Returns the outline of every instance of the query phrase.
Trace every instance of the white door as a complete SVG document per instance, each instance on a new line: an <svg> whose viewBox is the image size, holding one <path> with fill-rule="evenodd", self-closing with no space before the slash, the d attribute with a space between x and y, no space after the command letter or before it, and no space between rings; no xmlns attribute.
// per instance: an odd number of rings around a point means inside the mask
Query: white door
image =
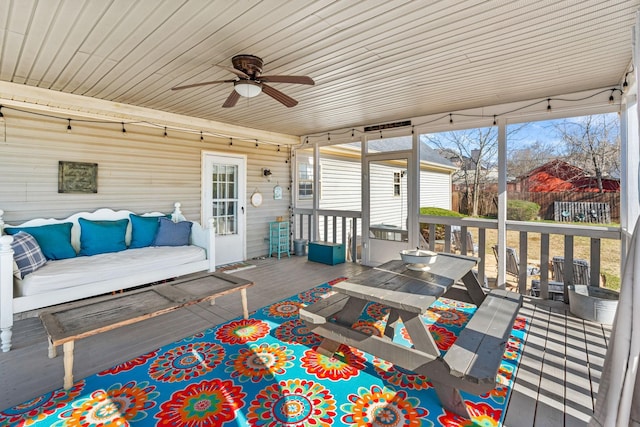
<svg viewBox="0 0 640 427"><path fill-rule="evenodd" d="M203 210L203 223L214 217L216 236L215 252L216 256L216 265L222 265L245 260L246 254L245 223L246 167L246 157L221 153L204 152L203 157L203 198L202 202Z"/></svg>

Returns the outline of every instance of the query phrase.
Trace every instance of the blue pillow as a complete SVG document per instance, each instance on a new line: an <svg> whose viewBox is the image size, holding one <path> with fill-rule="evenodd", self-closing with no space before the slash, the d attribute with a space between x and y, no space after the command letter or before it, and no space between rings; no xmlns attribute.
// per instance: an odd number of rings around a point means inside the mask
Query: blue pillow
<svg viewBox="0 0 640 427"><path fill-rule="evenodd" d="M154 243L159 226L158 216L142 216L134 214L129 215L132 227L131 238L129 248L141 248L153 245Z"/></svg>
<svg viewBox="0 0 640 427"><path fill-rule="evenodd" d="M126 249L125 236L126 230L128 223L128 219L124 219L113 221L93 221L82 218L79 218L79 223L81 227L80 242L80 250L79 255L87 255L85 256L121 251Z"/></svg>
<svg viewBox="0 0 640 427"><path fill-rule="evenodd" d="M71 244L71 233L72 223L68 222L66 223L53 224L30 227L7 227L3 230L10 235L14 235L21 231L29 234L35 238L43 253L47 260L56 260L70 258L77 256L75 250Z"/></svg>
<svg viewBox="0 0 640 427"><path fill-rule="evenodd" d="M185 246L189 244L189 240L192 224L190 221L181 221L177 223L163 217L159 217L159 228L154 242L155 246Z"/></svg>
<svg viewBox="0 0 640 427"><path fill-rule="evenodd" d="M19 279L23 279L26 275L35 271L42 266L46 264L47 261L38 244L34 237L22 231L14 235L14 239L10 246L14 252L13 257L18 269L18 274L15 275Z"/></svg>

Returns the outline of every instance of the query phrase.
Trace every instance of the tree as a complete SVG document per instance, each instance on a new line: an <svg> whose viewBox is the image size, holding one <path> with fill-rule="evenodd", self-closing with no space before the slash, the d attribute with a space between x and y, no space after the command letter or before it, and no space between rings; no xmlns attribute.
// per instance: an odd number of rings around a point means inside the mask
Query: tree
<svg viewBox="0 0 640 427"><path fill-rule="evenodd" d="M560 150L558 144L554 142L545 142L537 140L530 145L523 148L516 148L515 144L509 144L509 149L507 153L507 167L510 176L516 177L520 177L528 174L528 172L553 160L560 156Z"/></svg>
<svg viewBox="0 0 640 427"><path fill-rule="evenodd" d="M600 114L562 120L554 124L554 128L564 144L567 161L572 164L581 168L596 179L599 192L603 192L602 178L607 176L620 177L620 148L619 127L617 115L613 114Z"/></svg>
<svg viewBox="0 0 640 427"><path fill-rule="evenodd" d="M453 176L463 182L465 198L471 201L469 210L472 216L479 216L479 202L486 184L488 176L496 171L498 144L498 129L495 127L480 128L421 135L421 140L438 149L440 153L457 165L461 169ZM518 132L528 125L526 123L515 126L508 126L507 131L507 139L514 142Z"/></svg>

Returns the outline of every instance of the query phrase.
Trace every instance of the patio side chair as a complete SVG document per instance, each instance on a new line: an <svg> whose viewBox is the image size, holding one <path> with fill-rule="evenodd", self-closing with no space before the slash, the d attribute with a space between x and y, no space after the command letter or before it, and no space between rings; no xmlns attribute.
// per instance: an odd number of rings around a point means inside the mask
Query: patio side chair
<svg viewBox="0 0 640 427"><path fill-rule="evenodd" d="M462 237L462 233L459 228L453 229L452 227L452 242L455 249L461 252L463 246ZM478 245L474 244L473 237L470 231L467 231L467 236L466 245L467 251L471 251L472 255L475 256L478 252Z"/></svg>
<svg viewBox="0 0 640 427"><path fill-rule="evenodd" d="M574 285L589 285L590 281L590 269L589 262L583 259L573 259L574 280L573 281ZM552 258L553 274L553 280L560 282L564 282L564 256L555 256Z"/></svg>
<svg viewBox="0 0 640 427"><path fill-rule="evenodd" d="M549 281L549 294L553 300L564 301L564 257L560 256L554 256L552 259L552 280ZM590 269L588 261L581 259L573 259L574 279L574 285L589 285L590 273ZM532 285L531 292L532 296L539 296L540 292L540 280L532 280Z"/></svg>
<svg viewBox="0 0 640 427"><path fill-rule="evenodd" d="M519 261L517 253L515 248L510 247L506 247L506 270L507 274L514 276L516 279L519 278ZM527 265L527 277L531 276L535 276L540 274L540 270L537 266ZM497 263L498 261L498 245L492 246L493 252Z"/></svg>

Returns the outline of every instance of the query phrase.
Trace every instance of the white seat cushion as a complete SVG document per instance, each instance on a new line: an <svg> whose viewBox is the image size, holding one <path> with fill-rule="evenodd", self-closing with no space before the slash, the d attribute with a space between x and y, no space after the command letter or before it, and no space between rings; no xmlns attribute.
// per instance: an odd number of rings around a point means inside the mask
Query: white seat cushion
<svg viewBox="0 0 640 427"><path fill-rule="evenodd" d="M204 249L195 245L174 247L167 246L159 247L149 247L134 249L128 249L123 251L51 261L36 271L28 275L22 280L15 280L15 297L33 295L50 291L83 285L94 282L98 279L103 280L115 279L132 274L205 260L206 254Z"/></svg>

